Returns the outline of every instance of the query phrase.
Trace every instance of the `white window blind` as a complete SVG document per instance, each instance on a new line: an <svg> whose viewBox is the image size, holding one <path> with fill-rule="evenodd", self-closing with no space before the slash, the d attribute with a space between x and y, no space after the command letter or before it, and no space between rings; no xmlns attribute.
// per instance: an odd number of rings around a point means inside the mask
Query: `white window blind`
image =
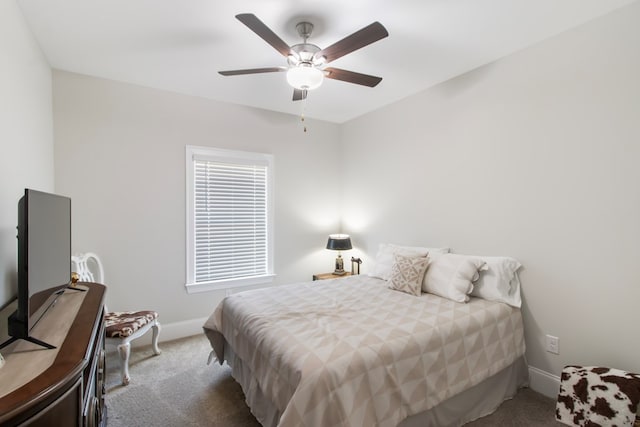
<svg viewBox="0 0 640 427"><path fill-rule="evenodd" d="M188 272L187 285L235 282L258 277L265 277L271 275L270 242L269 188L270 156L220 150L213 150L213 154L191 153L192 205L190 212L192 222L191 231L187 232L192 234L190 267L192 271Z"/></svg>
<svg viewBox="0 0 640 427"><path fill-rule="evenodd" d="M206 282L233 278L254 276L267 274L267 241L266 180L267 166L232 164L226 164L200 160L195 160L195 282Z"/></svg>

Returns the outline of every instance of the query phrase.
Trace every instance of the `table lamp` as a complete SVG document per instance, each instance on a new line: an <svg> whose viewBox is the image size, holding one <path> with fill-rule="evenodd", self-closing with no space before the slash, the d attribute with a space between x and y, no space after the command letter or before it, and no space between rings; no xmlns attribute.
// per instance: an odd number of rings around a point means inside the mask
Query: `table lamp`
<svg viewBox="0 0 640 427"><path fill-rule="evenodd" d="M343 261L340 251L353 249L349 235L343 234L333 234L329 236L327 244L326 249L334 250L338 250L338 255L335 261L335 270L332 274L339 275L344 275L345 273Z"/></svg>

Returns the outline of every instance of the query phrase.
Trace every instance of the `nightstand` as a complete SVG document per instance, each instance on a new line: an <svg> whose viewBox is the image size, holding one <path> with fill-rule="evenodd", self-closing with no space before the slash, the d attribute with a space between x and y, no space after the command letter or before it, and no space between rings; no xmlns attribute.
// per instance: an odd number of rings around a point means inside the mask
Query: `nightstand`
<svg viewBox="0 0 640 427"><path fill-rule="evenodd" d="M313 279L314 281L319 280L342 278L349 276L351 276L351 272L345 272L345 274L341 275L337 275L331 272L329 273L325 273L315 274L313 275Z"/></svg>

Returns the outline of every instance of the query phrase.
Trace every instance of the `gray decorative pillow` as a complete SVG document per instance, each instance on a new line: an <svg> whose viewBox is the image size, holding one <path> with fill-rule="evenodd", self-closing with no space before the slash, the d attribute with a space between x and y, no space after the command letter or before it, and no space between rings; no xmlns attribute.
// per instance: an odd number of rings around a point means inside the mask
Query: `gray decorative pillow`
<svg viewBox="0 0 640 427"><path fill-rule="evenodd" d="M416 296L421 296L421 287L424 276L429 264L429 258L425 256L407 256L395 253L394 258L395 262L392 266L392 270L390 280L390 288Z"/></svg>

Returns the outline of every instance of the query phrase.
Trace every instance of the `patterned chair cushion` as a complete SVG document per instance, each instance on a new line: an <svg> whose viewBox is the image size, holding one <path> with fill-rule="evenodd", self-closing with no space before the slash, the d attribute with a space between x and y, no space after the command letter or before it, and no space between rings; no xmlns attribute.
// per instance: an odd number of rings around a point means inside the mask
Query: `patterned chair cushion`
<svg viewBox="0 0 640 427"><path fill-rule="evenodd" d="M640 400L640 375L604 367L594 367L566 366L562 371L560 388L556 406L556 420L568 425L596 427L597 426L635 426L636 414Z"/></svg>
<svg viewBox="0 0 640 427"><path fill-rule="evenodd" d="M128 312L116 312L106 313L105 320L106 338L124 338L129 337L145 325L151 322L158 317L158 313L154 311L133 311Z"/></svg>

